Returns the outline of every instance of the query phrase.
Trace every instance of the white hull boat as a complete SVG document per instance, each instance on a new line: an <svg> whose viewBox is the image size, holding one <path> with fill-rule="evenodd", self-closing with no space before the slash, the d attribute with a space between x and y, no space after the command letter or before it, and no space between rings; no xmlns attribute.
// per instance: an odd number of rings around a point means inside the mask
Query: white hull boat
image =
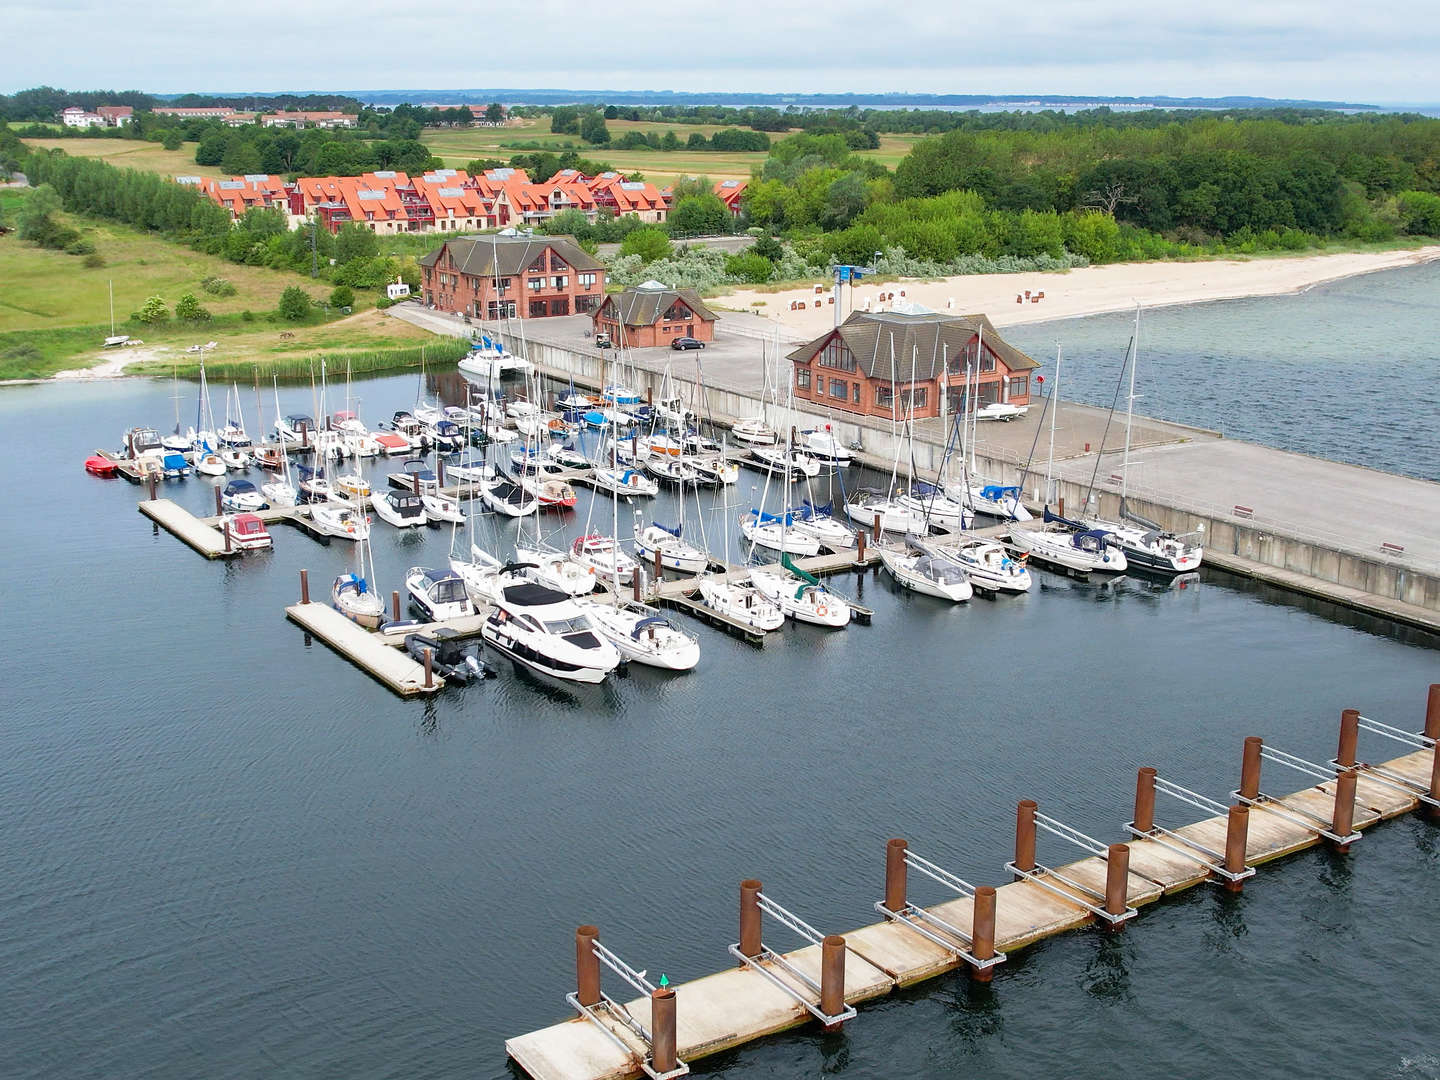
<svg viewBox="0 0 1440 1080"><path fill-rule="evenodd" d="M807 557L819 554L819 542L813 537L784 526L774 515L758 514L754 511L740 518L739 523L742 534L753 545L773 552Z"/></svg>
<svg viewBox="0 0 1440 1080"><path fill-rule="evenodd" d="M1019 486L1004 486L983 481L971 481L968 486L958 483L947 484L947 495L953 500L960 501L977 513L1006 520L1024 521L1031 520L1033 516L1021 502L1021 492Z"/></svg>
<svg viewBox="0 0 1440 1080"><path fill-rule="evenodd" d="M658 485L641 471L637 469L623 468L612 469L599 468L594 471L593 483L595 487L608 492L625 496L653 497L657 495L659 490Z"/></svg>
<svg viewBox="0 0 1440 1080"><path fill-rule="evenodd" d="M495 651L540 673L563 680L593 684L602 682L621 662L620 653L597 630L587 610L568 595L535 583L505 585L495 602L496 607L482 627L482 638Z"/></svg>
<svg viewBox="0 0 1440 1080"><path fill-rule="evenodd" d="M467 592L462 578L453 571L412 566L406 573L405 582L411 605L428 622L437 622L466 617L477 612Z"/></svg>
<svg viewBox="0 0 1440 1080"><path fill-rule="evenodd" d="M756 568L751 571L751 580L755 587L787 616L798 621L830 628L840 628L849 624L852 614L850 606L846 601L825 589L823 585L812 584L794 576L782 568Z"/></svg>
<svg viewBox="0 0 1440 1080"><path fill-rule="evenodd" d="M833 432L827 429L810 429L799 432L799 449L834 467L841 468L848 467L853 461L852 452L834 436Z"/></svg>
<svg viewBox="0 0 1440 1080"><path fill-rule="evenodd" d="M881 495L862 495L855 501L845 503L848 517L862 527L873 528L878 514L881 531L886 533L923 535L927 530L924 518L898 502Z"/></svg>
<svg viewBox="0 0 1440 1080"><path fill-rule="evenodd" d="M567 552L516 547L515 554L517 563L533 564L535 568L531 573L532 578L542 584L572 596L583 596L593 592L596 584L596 570L572 560Z"/></svg>
<svg viewBox="0 0 1440 1080"><path fill-rule="evenodd" d="M690 574L702 573L708 568L709 560L707 554L680 538L678 526L674 532L656 523L641 529L637 523L634 533L634 543L636 554L645 565L652 566L658 551L662 568Z"/></svg>
<svg viewBox="0 0 1440 1080"><path fill-rule="evenodd" d="M700 648L696 638L678 628L656 609L634 601L619 601L615 603L593 602L589 609L592 620L600 632L626 660L665 670L682 671L694 669L699 662Z"/></svg>
<svg viewBox="0 0 1440 1080"><path fill-rule="evenodd" d="M778 630L784 625L785 614L750 583L703 578L698 585L703 603L712 610L763 632Z"/></svg>
<svg viewBox="0 0 1440 1080"><path fill-rule="evenodd" d="M428 521L462 524L467 520L465 512L457 500L437 494L421 494L421 499Z"/></svg>
<svg viewBox="0 0 1440 1080"><path fill-rule="evenodd" d="M950 499L933 488L922 488L899 495L894 500L896 505L908 511L912 517L931 526L953 532L973 525L973 514L967 513L961 504Z"/></svg>
<svg viewBox="0 0 1440 1080"><path fill-rule="evenodd" d="M954 543L925 545L929 552L955 562L967 573L974 588L995 592L1026 592L1031 588L1032 578L1023 558L1013 557L1002 544L985 538L975 537L962 539Z"/></svg>
<svg viewBox="0 0 1440 1080"><path fill-rule="evenodd" d="M426 525L428 518L422 496L396 491L386 491L373 500L372 506L377 516L396 528L411 528Z"/></svg>
<svg viewBox="0 0 1440 1080"><path fill-rule="evenodd" d="M964 602L973 596L973 588L965 571L957 564L949 560L920 552L910 552L882 547L880 553L885 568L902 587L919 593L954 602Z"/></svg>
<svg viewBox="0 0 1440 1080"><path fill-rule="evenodd" d="M367 629L378 629L385 620L385 604L383 599L371 589L367 580L353 573L346 573L336 578L332 585L332 605L350 620Z"/></svg>
<svg viewBox="0 0 1440 1080"><path fill-rule="evenodd" d="M535 513L539 507L539 502L536 498L517 483L508 478L501 477L480 487L481 497L485 504L497 512L507 516L520 517Z"/></svg>
<svg viewBox="0 0 1440 1080"><path fill-rule="evenodd" d="M1124 573L1128 567L1126 556L1113 534L1098 530L1076 531L1068 527L1053 528L1041 526L1015 526L1010 531L1010 541L1013 546L1033 559L1074 571Z"/></svg>
<svg viewBox="0 0 1440 1080"><path fill-rule="evenodd" d="M370 532L369 519L354 507L340 502L314 504L310 509L312 525L316 531L324 535L352 541L360 541L366 539Z"/></svg>
<svg viewBox="0 0 1440 1080"><path fill-rule="evenodd" d="M632 583L637 567L636 561L621 548L617 539L596 534L590 534L577 538L572 545L569 557L582 567L592 570L597 580L607 583L618 581L622 586Z"/></svg>
<svg viewBox="0 0 1440 1080"><path fill-rule="evenodd" d="M822 470L821 463L814 457L798 450L789 450L780 446L752 446L749 457L764 471L802 478L813 478L819 476Z"/></svg>
<svg viewBox="0 0 1440 1080"><path fill-rule="evenodd" d="M731 430L732 435L740 442L752 446L774 446L778 441L779 436L776 430L768 425L761 418L746 418L737 421Z"/></svg>

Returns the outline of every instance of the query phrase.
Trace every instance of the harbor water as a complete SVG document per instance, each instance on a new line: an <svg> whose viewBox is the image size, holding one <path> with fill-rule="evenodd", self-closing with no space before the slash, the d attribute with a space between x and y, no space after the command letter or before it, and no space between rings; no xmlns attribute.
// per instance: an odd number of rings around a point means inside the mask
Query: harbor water
<svg viewBox="0 0 1440 1080"><path fill-rule="evenodd" d="M1149 309L1141 317L1136 413L1221 431L1227 437L1430 480L1440 480L1440 337L1440 261L1350 278L1289 295ZM1133 329L1133 314L1122 313L1005 328L1004 337L1043 363L1042 372L1052 384L1057 340L1063 347L1060 397L1108 408L1114 402L1122 363Z"/></svg>
<svg viewBox="0 0 1440 1080"><path fill-rule="evenodd" d="M283 619L303 566L322 597L354 552L277 525L273 552L210 564L136 513L139 487L85 475L82 459L135 423L168 427L175 408L167 381L13 387L0 395L0 451L16 470L0 534L8 565L0 637L8 678L0 730L0 1031L7 1078L510 1077L503 1039L564 1018L573 978L573 927L589 921L633 965L678 982L729 966L739 880L748 877L825 932L874 922L887 837L906 836L915 850L976 883L1001 883L1019 797L1105 841L1120 840L1140 764L1220 800L1236 785L1244 735L1316 760L1331 756L1341 708L1416 730L1427 683L1440 680L1437 639L1210 571L1170 586L1132 578L1084 584L1041 573L1031 594L952 606L897 591L883 573L830 579L875 609L874 624L833 632L792 625L757 648L691 622L703 649L698 670L675 677L640 668L596 688L554 686L502 663L498 678L412 702L397 698ZM1314 851L1263 869L1239 898L1204 887L1146 910L1122 935L1075 932L1017 954L987 990L945 977L863 1009L839 1036L803 1029L698 1063L697 1075L808 1077L1306 1075L1440 1077L1440 1031L1429 986L1440 937L1440 831L1412 817L1375 828L1345 857ZM377 584L387 595L409 565L443 565L449 529L400 533L376 521ZM414 377L355 384L371 423L414 401ZM705 515L710 546L759 491L746 471L729 511ZM213 510L212 483L192 476L163 492L200 514ZM1160 367L1165 314L1151 317L1148 371ZM548 529L583 530L590 493ZM309 388L282 391L282 409L310 411ZM1300 788L1305 778L1267 772L1266 788ZM642 511L671 524L676 510L664 497ZM610 530L610 503L600 503L593 525ZM1195 812L1161 805L1173 825ZM378 483L395 461L366 468Z"/></svg>

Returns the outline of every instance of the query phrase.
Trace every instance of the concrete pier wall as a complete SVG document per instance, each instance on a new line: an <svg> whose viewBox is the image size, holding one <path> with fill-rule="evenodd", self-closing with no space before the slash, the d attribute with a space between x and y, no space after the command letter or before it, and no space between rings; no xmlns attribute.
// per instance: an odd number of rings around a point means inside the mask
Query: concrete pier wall
<svg viewBox="0 0 1440 1080"><path fill-rule="evenodd" d="M1149 494L1129 497L1130 508L1175 533L1189 533L1204 525L1204 545L1214 564L1252 575L1252 564L1309 579L1302 591L1402 619L1407 617L1384 600L1440 613L1440 574L1413 569L1401 559L1347 548L1343 542L1293 535L1271 522L1250 520L1187 504L1181 499ZM802 426L828 422L840 442L864 447L858 458L868 465L887 472L899 454L902 471L908 468L912 452L916 469L933 476L944 458L945 444L933 438L916 435L913 451L885 423L855 418L827 417L797 412L792 422ZM532 340L525 343L525 353L547 376L574 380L577 386L595 390L605 382L605 360L597 354ZM720 424L762 414L762 401L755 395L709 385L706 395L710 414ZM975 456L979 474L1008 485L1020 482L1024 461L1012 455L987 454L982 441ZM1056 478L1048 491L1054 506L1062 496L1071 514L1082 510L1089 477L1084 482ZM1092 513L1112 518L1119 514L1119 494L1113 483L1103 478L1096 484ZM636 367L626 377L638 392L660 396L663 373ZM1026 501L1038 507L1046 498L1043 468L1026 476ZM674 376L670 389L687 401L695 400L693 381ZM1367 594L1383 602L1374 606L1358 602L1355 594ZM1274 583L1289 587L1300 586L1281 577ZM510 339L506 344L517 350L522 343ZM777 426L780 419L772 411L770 421ZM1435 626L1439 620L1418 620Z"/></svg>

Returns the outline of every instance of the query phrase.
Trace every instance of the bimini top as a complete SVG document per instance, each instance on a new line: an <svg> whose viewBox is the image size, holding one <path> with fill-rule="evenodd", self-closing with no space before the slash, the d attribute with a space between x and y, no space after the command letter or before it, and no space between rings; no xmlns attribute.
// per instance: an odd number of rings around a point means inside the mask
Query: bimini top
<svg viewBox="0 0 1440 1080"><path fill-rule="evenodd" d="M236 514L232 521L232 527L234 532L241 536L259 535L267 532L264 523L257 515L246 513ZM364 583L361 578L362 592Z"/></svg>
<svg viewBox="0 0 1440 1080"><path fill-rule="evenodd" d="M570 597L564 593L536 583L524 583L505 587L501 592L505 603L521 606L547 606L568 601Z"/></svg>
<svg viewBox="0 0 1440 1080"><path fill-rule="evenodd" d="M423 568L423 578L428 583L433 583L452 578L458 578L458 575L451 571L446 569L428 568Z"/></svg>
<svg viewBox="0 0 1440 1080"><path fill-rule="evenodd" d="M655 627L668 627L670 624L668 620L659 616L651 616L642 619L637 623L631 633L632 639L639 640L644 632L648 629Z"/></svg>
<svg viewBox="0 0 1440 1080"><path fill-rule="evenodd" d="M255 485L250 481L242 479L236 479L228 482L223 493L233 495L239 494L254 493L256 490Z"/></svg>

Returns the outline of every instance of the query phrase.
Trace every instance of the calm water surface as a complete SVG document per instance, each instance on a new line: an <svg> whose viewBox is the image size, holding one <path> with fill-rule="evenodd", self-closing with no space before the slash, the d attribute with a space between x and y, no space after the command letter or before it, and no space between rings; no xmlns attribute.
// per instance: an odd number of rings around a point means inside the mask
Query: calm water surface
<svg viewBox="0 0 1440 1080"><path fill-rule="evenodd" d="M428 701L400 701L283 620L303 566L322 589L351 553L281 527L269 555L209 564L136 513L137 487L84 475L82 458L135 422L166 425L174 411L166 383L22 387L0 393L0 455L16 467L0 534L7 565L0 639L8 675L0 732L0 1017L7 1078L508 1077L503 1038L561 1019L573 975L572 928L589 920L631 962L679 981L727 966L738 880L749 875L820 928L842 931L873 921L886 838L896 835L972 881L1000 883L1018 797L1105 839L1121 837L1137 765L1148 764L1214 797L1233 788L1245 734L1316 759L1329 756L1342 707L1415 729L1426 683L1440 680L1436 641L1209 573L1182 590L1125 580L1100 587L1043 576L1032 595L951 607L895 592L883 576L844 580L877 612L873 626L832 633L792 626L758 650L701 627L702 667L678 678L641 670L601 688L555 689L517 671ZM1348 858L1312 852L1267 870L1237 899L1203 888L1147 911L1121 936L1073 933L1017 955L987 991L945 978L865 1009L840 1037L798 1032L705 1062L699 1075L846 1076L1270 1075L1440 1076L1440 1028L1429 987L1440 936L1440 833L1413 819L1370 833ZM439 530L402 535L377 523L378 583L388 592L406 566L442 562L450 538ZM359 386L372 421L414 400L413 378ZM214 504L209 482L192 478L165 491L199 512ZM290 391L282 407L309 410L308 392Z"/></svg>
<svg viewBox="0 0 1440 1080"><path fill-rule="evenodd" d="M1440 478L1440 262L1351 278L1292 295L1153 309L1142 313L1136 412L1217 430L1230 437L1431 480ZM1121 365L1133 328L1133 315L1116 314L1007 328L1004 335L1043 363L1047 381L1052 374L1057 339L1064 347L1061 398L1107 407L1114 401Z"/></svg>

